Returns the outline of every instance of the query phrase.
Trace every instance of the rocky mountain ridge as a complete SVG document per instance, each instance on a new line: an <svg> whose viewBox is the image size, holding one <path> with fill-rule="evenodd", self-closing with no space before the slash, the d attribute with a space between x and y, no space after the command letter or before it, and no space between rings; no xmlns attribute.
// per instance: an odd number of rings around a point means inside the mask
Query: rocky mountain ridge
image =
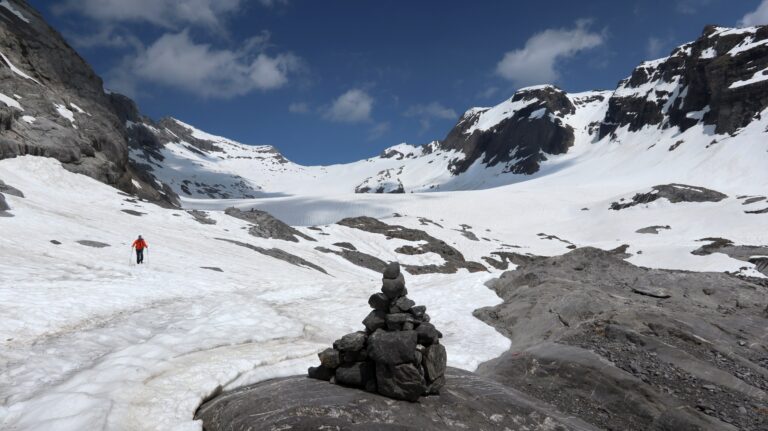
<svg viewBox="0 0 768 431"><path fill-rule="evenodd" d="M103 90L103 83L90 67L34 9L21 0L9 0L0 7L0 54L0 159L27 154L54 157L72 171L84 174L142 198L173 206L181 205L176 195L191 198L252 198L270 196L351 193L400 193L488 188L531 179L606 156L614 146L622 146L620 157L601 163L612 171L645 172L652 168L685 170L693 166L717 168L731 159L765 158L763 153L735 143L754 142L766 134L762 114L768 106L768 26L737 28L707 26L699 39L676 48L667 57L642 63L613 90L570 94L550 84L520 89L509 99L491 108L470 108L442 140L419 146L401 144L388 148L378 156L357 162L330 166L303 166L289 161L273 147L248 145L210 134L171 117L155 121L143 115L132 99ZM629 166L625 160L643 160ZM728 152L717 150L728 145Z"/></svg>

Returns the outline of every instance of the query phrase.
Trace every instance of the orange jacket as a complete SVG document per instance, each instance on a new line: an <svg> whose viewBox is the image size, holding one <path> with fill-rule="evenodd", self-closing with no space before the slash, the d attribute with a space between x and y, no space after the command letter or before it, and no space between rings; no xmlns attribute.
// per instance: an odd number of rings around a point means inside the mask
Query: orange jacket
<svg viewBox="0 0 768 431"><path fill-rule="evenodd" d="M147 244L144 239L138 239L133 242L132 247L136 248L138 250L143 250L143 249L148 247Z"/></svg>

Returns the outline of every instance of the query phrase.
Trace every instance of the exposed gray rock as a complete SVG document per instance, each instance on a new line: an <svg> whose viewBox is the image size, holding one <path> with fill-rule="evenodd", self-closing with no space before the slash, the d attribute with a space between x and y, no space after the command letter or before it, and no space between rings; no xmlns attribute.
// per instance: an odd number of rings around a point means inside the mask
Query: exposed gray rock
<svg viewBox="0 0 768 431"><path fill-rule="evenodd" d="M1 192L0 195L0 212L8 211L11 209L6 200L4 195Z"/></svg>
<svg viewBox="0 0 768 431"><path fill-rule="evenodd" d="M536 401L515 389L501 385L489 379L465 371L449 368L446 372L446 386L439 396L423 397L418 403L396 402L377 394L359 391L300 376L267 381L226 392L205 403L198 410L194 418L202 421L205 431L276 430L280 429L309 430L325 429L366 431L383 430L461 431L476 430L581 431L597 431L598 429L572 416L562 414L550 406Z"/></svg>
<svg viewBox="0 0 768 431"><path fill-rule="evenodd" d="M335 254L343 258L353 264L373 271L379 273L386 267L386 262L380 259L365 253L355 250L346 249L346 248L339 251L329 249L325 247L316 247L315 249L321 252Z"/></svg>
<svg viewBox="0 0 768 431"><path fill-rule="evenodd" d="M667 199L670 203L689 202L719 202L729 196L719 192L701 187L679 184L655 185L650 192L635 194L629 202L613 202L609 208L613 210L621 210L642 204L646 204L662 198Z"/></svg>
<svg viewBox="0 0 768 431"><path fill-rule="evenodd" d="M121 210L121 211L127 214L135 216L140 216L147 214L145 213L134 210L126 209Z"/></svg>
<svg viewBox="0 0 768 431"><path fill-rule="evenodd" d="M156 183L155 178L131 164L128 155L127 133L109 94L105 94L103 83L81 56L77 54L28 2L8 0L11 7L25 17L24 21L8 8L0 7L0 36L2 51L8 60L0 61L0 93L21 96L19 102L25 115L36 118L34 122L21 121L18 110L4 106L0 110L0 159L26 155L31 155L55 158L69 171L86 175L130 193L135 193L146 199L169 206L175 204L175 195ZM29 79L14 73L7 62L21 70ZM73 121L60 114L70 110ZM140 183L142 187L136 187L132 181Z"/></svg>
<svg viewBox="0 0 768 431"><path fill-rule="evenodd" d="M360 388L365 388L368 382L376 379L375 364L370 362L354 362L356 363L344 364L337 368L335 373L336 381L340 384Z"/></svg>
<svg viewBox="0 0 768 431"><path fill-rule="evenodd" d="M705 238L699 241L707 241L709 243L693 251L692 254L702 256L714 253L723 253L735 259L755 264L758 271L768 276L768 250L768 246L738 245L727 239L719 238Z"/></svg>
<svg viewBox="0 0 768 431"><path fill-rule="evenodd" d="M441 265L406 265L405 269L411 274L442 273L454 273L461 268L465 268L471 272L483 271L487 270L482 264L465 260L464 256L455 248L421 230L412 229L397 225L389 225L371 217L345 218L337 223L344 226L382 235L391 238L396 238L413 242L425 242L416 246L403 246L394 251L403 254L421 254L433 252L439 255L444 259L445 263Z"/></svg>
<svg viewBox="0 0 768 431"><path fill-rule="evenodd" d="M255 209L244 211L233 207L225 209L225 214L248 222L252 224L249 230L249 234L256 237L278 239L295 242L299 242L297 237L310 241L315 241L314 239L302 233L281 221L275 218L267 212Z"/></svg>
<svg viewBox="0 0 768 431"><path fill-rule="evenodd" d="M447 358L445 350L442 346L430 350L429 346L438 346L441 334L429 322L424 306L415 306L413 301L404 296L389 297L383 293L376 293L369 298L369 305L374 309L363 321L367 331L348 334L333 343L333 348L319 353L321 368L313 367L308 370L309 376L363 389L400 400L415 401L422 396L438 394L444 383L444 374ZM386 282L394 282L404 286L404 279L397 263L393 262L384 270L382 291L386 291ZM429 366L429 375L425 374L425 366ZM417 344L423 338L424 343Z"/></svg>
<svg viewBox="0 0 768 431"><path fill-rule="evenodd" d="M519 174L531 174L538 171L541 162L547 160L547 155L565 154L575 141L574 129L563 121L562 116L575 112L575 107L564 91L552 86L546 86L533 89L524 89L515 93L511 100L515 102L531 101L529 105L515 113L490 130L475 130L472 134L467 133L475 124L484 110L474 110L468 111L440 144L440 148L447 150L458 150L465 154L465 158L452 159L450 168L452 173L457 174L464 172L479 159L487 166L494 166L501 163L505 165L504 171ZM533 112L544 110L542 116L531 116Z"/></svg>
<svg viewBox="0 0 768 431"><path fill-rule="evenodd" d="M414 362L415 358L414 354L416 350L417 338L417 333L414 331L403 331L387 332L379 329L369 337L368 352L368 356L376 362L390 365L394 365Z"/></svg>
<svg viewBox="0 0 768 431"><path fill-rule="evenodd" d="M348 242L339 242L332 244L338 247L343 248L350 250L355 251L357 250L355 246L352 244Z"/></svg>
<svg viewBox="0 0 768 431"><path fill-rule="evenodd" d="M403 295L405 290L405 284L404 275L400 274L394 279L383 278L382 283L382 291L387 298L393 300Z"/></svg>
<svg viewBox="0 0 768 431"><path fill-rule="evenodd" d="M377 363L376 370L376 379L378 391L382 395L399 400L414 401L418 400L427 390L425 379L423 374L411 363L406 363L398 365L390 365L382 363Z"/></svg>
<svg viewBox="0 0 768 431"><path fill-rule="evenodd" d="M335 369L341 365L341 356L339 351L333 348L328 348L318 354L321 364L324 367L331 370Z"/></svg>
<svg viewBox="0 0 768 431"><path fill-rule="evenodd" d="M221 268L217 267L214 267L202 266L199 268L210 270L216 272L224 272Z"/></svg>
<svg viewBox="0 0 768 431"><path fill-rule="evenodd" d="M51 243L55 245L61 245L62 243L60 241L56 240L50 240Z"/></svg>
<svg viewBox="0 0 768 431"><path fill-rule="evenodd" d="M96 248L101 248L110 247L110 244L105 243L97 241L87 240L78 240L77 243L86 246Z"/></svg>
<svg viewBox="0 0 768 431"><path fill-rule="evenodd" d="M289 253L277 248L266 249L266 248L259 247L239 241L221 238L214 238L217 240L227 242L250 249L257 252L289 263L297 266L310 268L326 274L328 273L323 268L300 257Z"/></svg>
<svg viewBox="0 0 768 431"><path fill-rule="evenodd" d="M5 184L1 179L0 181L0 193L8 195L15 196L20 198L24 198L25 197L23 193L18 189L9 185Z"/></svg>
<svg viewBox="0 0 768 431"><path fill-rule="evenodd" d="M506 272L491 286L503 300L502 304L477 310L474 314L511 339L513 350L479 368L478 373L513 387L601 428L637 430L718 429L761 429L768 425L768 418L754 410L743 414L738 409L738 405L765 405L768 380L765 357L764 329L768 323L764 310L768 295L765 287L726 274L660 270L637 267L609 252L591 248L582 248L561 256L549 257L521 264L515 271ZM634 293L639 291L670 294L664 299ZM717 391L706 390L703 385L715 386ZM698 408L703 403L712 408Z"/></svg>
<svg viewBox="0 0 768 431"><path fill-rule="evenodd" d="M215 225L216 221L210 218L206 212L197 210L191 210L187 211L197 222L206 225Z"/></svg>
<svg viewBox="0 0 768 431"><path fill-rule="evenodd" d="M672 228L668 225L660 226L662 225L653 225L655 226L650 226L643 228L637 230L636 233L647 234L658 234L660 230L668 230Z"/></svg>
<svg viewBox="0 0 768 431"><path fill-rule="evenodd" d="M338 339L334 344L334 348L344 352L349 351L355 352L361 350L365 347L367 336L365 332L356 332L344 335L339 341Z"/></svg>

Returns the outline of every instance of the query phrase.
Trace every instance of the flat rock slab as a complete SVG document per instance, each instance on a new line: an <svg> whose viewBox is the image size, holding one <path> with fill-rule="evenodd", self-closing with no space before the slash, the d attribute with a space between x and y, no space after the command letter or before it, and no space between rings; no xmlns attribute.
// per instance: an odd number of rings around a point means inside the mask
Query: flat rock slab
<svg viewBox="0 0 768 431"><path fill-rule="evenodd" d="M202 266L199 268L204 269L205 269L217 272L224 272L221 268L217 267L212 267Z"/></svg>
<svg viewBox="0 0 768 431"><path fill-rule="evenodd" d="M110 244L105 243L97 241L87 240L78 240L77 243L86 246L96 248L101 248L110 247Z"/></svg>
<svg viewBox="0 0 768 431"><path fill-rule="evenodd" d="M202 420L205 431L274 430L316 430L320 429L339 430L464 430L593 430L597 429L579 420L561 414L540 403L536 403L523 394L470 372L449 368L446 373L447 381L441 395L422 398L416 403L394 400L359 390L347 388L300 376L272 380L241 388L223 394L202 405L196 415L196 419Z"/></svg>
<svg viewBox="0 0 768 431"><path fill-rule="evenodd" d="M133 210L127 209L120 210L127 214L135 216L139 216L139 217L147 213L145 213Z"/></svg>

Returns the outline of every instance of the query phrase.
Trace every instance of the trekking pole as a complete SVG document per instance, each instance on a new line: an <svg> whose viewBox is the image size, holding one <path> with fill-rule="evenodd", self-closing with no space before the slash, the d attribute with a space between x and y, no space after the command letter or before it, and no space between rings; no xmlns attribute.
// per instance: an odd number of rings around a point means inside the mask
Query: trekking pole
<svg viewBox="0 0 768 431"><path fill-rule="evenodd" d="M130 251L129 262L129 266L134 266L133 259L133 248L131 248Z"/></svg>
<svg viewBox="0 0 768 431"><path fill-rule="evenodd" d="M148 260L149 250L148 246L145 250L147 259L147 265L149 265Z"/></svg>

